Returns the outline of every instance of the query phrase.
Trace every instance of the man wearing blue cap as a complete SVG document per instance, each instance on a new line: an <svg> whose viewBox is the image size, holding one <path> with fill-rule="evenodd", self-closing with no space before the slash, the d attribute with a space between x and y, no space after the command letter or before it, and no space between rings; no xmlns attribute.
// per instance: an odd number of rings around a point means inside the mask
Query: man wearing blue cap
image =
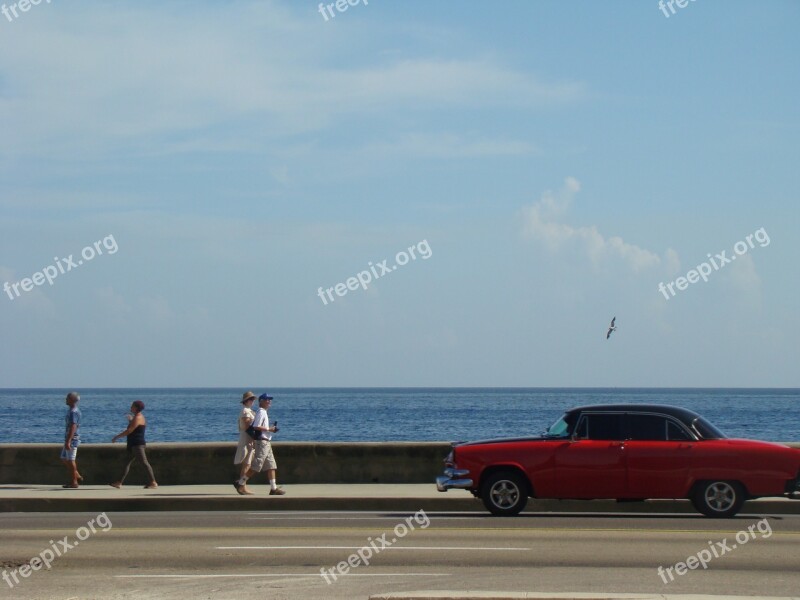
<svg viewBox="0 0 800 600"><path fill-rule="evenodd" d="M251 466L247 473L233 484L239 494L243 495L247 494L246 485L248 479L258 473L266 470L271 489L270 495L285 495L285 491L277 486L276 477L277 465L272 450L270 442L273 433L278 431L277 422L270 428L269 423L268 412L273 397L263 393L258 399L259 407L251 427L255 434L254 440L255 450Z"/></svg>

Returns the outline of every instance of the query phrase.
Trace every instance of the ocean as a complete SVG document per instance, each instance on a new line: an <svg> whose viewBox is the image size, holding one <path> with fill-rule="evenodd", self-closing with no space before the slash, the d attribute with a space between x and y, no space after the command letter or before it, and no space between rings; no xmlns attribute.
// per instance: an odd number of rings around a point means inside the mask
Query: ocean
<svg viewBox="0 0 800 600"><path fill-rule="evenodd" d="M800 389L504 388L272 388L267 390L255 388L256 395L268 390L274 398L269 417L278 421L280 430L274 441L451 441L540 434L568 408L583 405L609 403L656 403L683 406L704 415L729 436L774 441L800 441ZM126 414L133 400L142 400L146 405L148 442L188 442L233 441L237 440L237 418L243 389L80 389L83 422L80 430L82 443L107 443L127 426ZM68 389L1 389L0 394L0 443L62 443L66 407L63 401Z"/></svg>

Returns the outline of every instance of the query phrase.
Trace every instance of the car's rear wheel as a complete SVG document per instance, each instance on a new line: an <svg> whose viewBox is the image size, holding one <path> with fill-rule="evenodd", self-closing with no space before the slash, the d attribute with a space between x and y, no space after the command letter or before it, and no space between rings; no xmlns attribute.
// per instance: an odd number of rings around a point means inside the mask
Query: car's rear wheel
<svg viewBox="0 0 800 600"><path fill-rule="evenodd" d="M694 506L699 512L709 517L722 518L730 518L737 514L746 500L745 490L741 484L735 481L714 480L702 481L696 486L695 491L691 499Z"/></svg>
<svg viewBox="0 0 800 600"><path fill-rule="evenodd" d="M528 483L521 474L511 471L499 471L489 475L482 487L481 497L486 508L493 514L499 516L513 516L519 514L524 508L527 503L528 495Z"/></svg>

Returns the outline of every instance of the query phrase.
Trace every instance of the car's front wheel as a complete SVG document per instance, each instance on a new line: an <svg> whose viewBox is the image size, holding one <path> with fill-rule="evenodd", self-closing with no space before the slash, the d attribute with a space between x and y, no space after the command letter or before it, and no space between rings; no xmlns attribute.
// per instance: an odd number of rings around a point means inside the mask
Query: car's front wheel
<svg viewBox="0 0 800 600"><path fill-rule="evenodd" d="M499 516L513 516L519 514L525 507L528 497L528 487L527 482L521 474L510 471L501 471L489 475L482 487L481 497L486 508L493 514Z"/></svg>
<svg viewBox="0 0 800 600"><path fill-rule="evenodd" d="M746 499L745 491L742 485L736 481L710 480L698 483L691 499L696 510L709 517L728 518L735 516L740 510Z"/></svg>

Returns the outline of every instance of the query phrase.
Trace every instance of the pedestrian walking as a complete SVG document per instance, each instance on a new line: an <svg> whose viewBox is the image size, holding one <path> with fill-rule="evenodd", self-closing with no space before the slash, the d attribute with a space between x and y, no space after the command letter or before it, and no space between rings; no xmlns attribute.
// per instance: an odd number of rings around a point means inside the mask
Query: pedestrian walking
<svg viewBox="0 0 800 600"><path fill-rule="evenodd" d="M254 442L255 450L252 465L245 475L236 480L233 484L238 493L244 495L248 479L261 472L266 471L270 486L270 495L284 495L286 491L277 486L277 466L270 443L273 434L278 431L277 422L269 427L268 409L271 405L273 397L263 393L259 398L259 409L251 426L251 430L254 434Z"/></svg>
<svg viewBox="0 0 800 600"><path fill-rule="evenodd" d="M83 479L78 470L77 461L77 453L80 442L80 436L79 431L81 419L81 413L77 406L81 398L77 392L69 392L66 397L65 403L69 408L66 414L65 421L65 440L62 448L60 457L67 470L69 479L68 483L62 486L64 488L78 488Z"/></svg>
<svg viewBox="0 0 800 600"><path fill-rule="evenodd" d="M255 449L255 445L254 438L249 434L253 431L249 429L255 419L255 413L252 407L256 398L255 394L251 391L244 393L241 402L243 406L238 418L238 422L239 438L236 453L234 459L234 464L241 464L240 473L240 478L244 478L251 467ZM252 495L253 493L243 484L241 493L245 495Z"/></svg>
<svg viewBox="0 0 800 600"><path fill-rule="evenodd" d="M129 425L126 429L112 438L112 443L123 437L127 437L127 452L126 461L122 478L109 485L119 489L128 475L132 464L138 460L148 472L149 482L144 489L154 489L158 487L153 470L146 456L146 442L145 437L146 419L143 413L145 406L142 401L137 400L132 403Z"/></svg>

